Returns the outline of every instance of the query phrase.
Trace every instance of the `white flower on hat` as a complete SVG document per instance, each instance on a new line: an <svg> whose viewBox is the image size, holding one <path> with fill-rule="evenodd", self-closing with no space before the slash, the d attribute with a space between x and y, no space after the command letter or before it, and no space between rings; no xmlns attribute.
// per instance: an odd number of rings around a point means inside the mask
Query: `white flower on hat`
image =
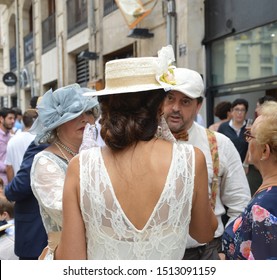
<svg viewBox="0 0 277 280"><path fill-rule="evenodd" d="M157 79L158 81L167 84L172 85L176 85L176 80L174 75L174 71L175 67L171 64L175 61L175 57L174 53L173 48L171 45L167 45L169 46L164 47L159 51L158 52L158 60Z"/></svg>
<svg viewBox="0 0 277 280"><path fill-rule="evenodd" d="M203 80L200 74L193 70L185 68L179 68L172 65L175 60L174 52L172 47L173 46L169 45L162 48L158 53L158 66L156 78L157 82L159 82L165 91L175 90L181 92L189 97L193 99L195 98L204 97L204 85Z"/></svg>

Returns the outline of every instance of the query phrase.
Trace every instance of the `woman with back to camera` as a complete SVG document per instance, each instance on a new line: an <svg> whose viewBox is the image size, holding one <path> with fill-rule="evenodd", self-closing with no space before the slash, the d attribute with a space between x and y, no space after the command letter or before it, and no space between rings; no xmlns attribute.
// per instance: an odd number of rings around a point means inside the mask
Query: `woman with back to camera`
<svg viewBox="0 0 277 280"><path fill-rule="evenodd" d="M245 132L246 139L249 143L249 162L255 165L260 172L262 177L262 183L254 195L243 213L233 222L226 228L223 237L224 251L227 259L240 259L255 260L277 259L277 167L277 103L270 101L261 106L261 115L257 117L250 129Z"/></svg>
<svg viewBox="0 0 277 280"><path fill-rule="evenodd" d="M207 170L204 157L201 151L183 143L173 143L160 138L156 135L164 98L166 93L156 78L157 73L158 80L166 78L170 82L173 78L168 67L167 47L158 57L132 58L111 61L106 64L106 86L103 91L95 92L99 99L102 115L101 135L107 147L98 147L83 151L70 163L66 177L63 201L63 228L61 240L55 254L56 259L182 259L185 249L188 232L201 242L207 242L211 240L217 225L216 219L209 204L207 182Z"/></svg>
<svg viewBox="0 0 277 280"><path fill-rule="evenodd" d="M34 194L38 201L44 226L48 235L48 245L39 259L52 259L52 248L58 243L62 224L62 197L64 180L69 161L78 153L83 138L83 134L86 124L94 121L92 109L98 106L98 102L96 98L86 97L82 94L90 90L79 87L78 83L64 87L60 88L52 92L52 90L47 91L43 96L37 107L38 111L38 116L30 131L36 135L35 140L36 144L46 143L50 144L46 149L35 155L31 170L31 186Z"/></svg>

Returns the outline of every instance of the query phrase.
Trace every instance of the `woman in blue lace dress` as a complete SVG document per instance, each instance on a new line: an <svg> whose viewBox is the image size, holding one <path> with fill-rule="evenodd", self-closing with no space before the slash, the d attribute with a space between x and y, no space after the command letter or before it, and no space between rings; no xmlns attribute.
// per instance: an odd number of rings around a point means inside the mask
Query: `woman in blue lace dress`
<svg viewBox="0 0 277 280"><path fill-rule="evenodd" d="M277 167L277 102L266 102L261 109L262 114L255 121L250 130L246 131L245 135L249 145L250 161L257 167L261 174L263 179L262 184L257 191L242 214L226 228L223 238L224 251L227 259L239 260L237 259L258 260L277 259Z"/></svg>

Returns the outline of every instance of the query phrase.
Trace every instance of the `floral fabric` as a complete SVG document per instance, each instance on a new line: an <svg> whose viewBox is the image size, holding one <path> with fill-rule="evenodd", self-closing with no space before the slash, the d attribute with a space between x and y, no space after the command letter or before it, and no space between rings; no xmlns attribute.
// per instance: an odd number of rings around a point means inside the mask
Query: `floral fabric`
<svg viewBox="0 0 277 280"><path fill-rule="evenodd" d="M226 259L239 260L237 259L256 260L260 260L277 259L277 187L270 187L255 195L254 196L242 214L226 228L223 237L223 241L224 251L226 255Z"/></svg>

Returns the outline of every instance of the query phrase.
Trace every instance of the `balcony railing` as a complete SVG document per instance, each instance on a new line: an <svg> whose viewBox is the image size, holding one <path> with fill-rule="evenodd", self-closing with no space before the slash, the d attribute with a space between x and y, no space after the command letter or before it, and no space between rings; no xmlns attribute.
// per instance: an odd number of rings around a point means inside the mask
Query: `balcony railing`
<svg viewBox="0 0 277 280"><path fill-rule="evenodd" d="M42 22L42 40L43 50L47 49L48 47L53 45L54 47L56 40L56 30L55 17L55 13L54 13L51 15Z"/></svg>
<svg viewBox="0 0 277 280"><path fill-rule="evenodd" d="M111 13L115 10L119 8L118 7L116 3L115 4L115 0L104 0L104 16L105 16Z"/></svg>
<svg viewBox="0 0 277 280"><path fill-rule="evenodd" d="M13 71L16 69L17 65L17 60L16 51L16 47L12 47L9 52L10 54L10 70Z"/></svg>
<svg viewBox="0 0 277 280"><path fill-rule="evenodd" d="M87 1L85 0L68 0L67 3L67 21L68 35L72 35L86 28L87 26Z"/></svg>
<svg viewBox="0 0 277 280"><path fill-rule="evenodd" d="M33 59L34 55L33 37L33 32L30 32L29 34L24 37L24 61L25 63L28 62Z"/></svg>

